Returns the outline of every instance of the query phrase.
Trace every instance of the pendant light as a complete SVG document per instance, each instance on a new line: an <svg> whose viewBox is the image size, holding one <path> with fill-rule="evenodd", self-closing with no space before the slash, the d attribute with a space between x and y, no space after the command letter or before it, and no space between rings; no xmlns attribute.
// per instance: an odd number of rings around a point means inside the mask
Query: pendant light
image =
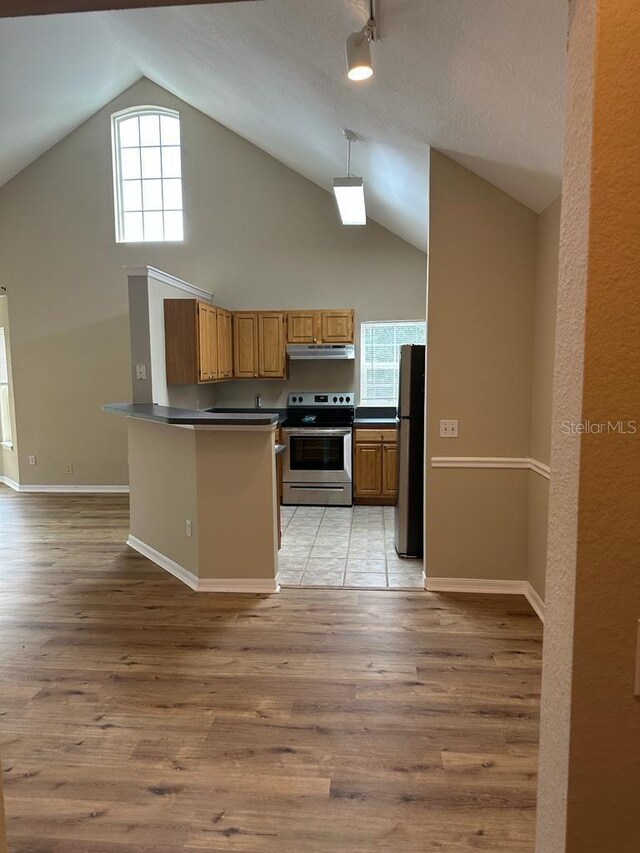
<svg viewBox="0 0 640 853"><path fill-rule="evenodd" d="M353 131L347 129L343 132L347 140L347 173L346 177L333 178L333 188L341 220L343 225L366 225L366 214L363 181L362 177L351 177L351 143L358 140Z"/></svg>
<svg viewBox="0 0 640 853"><path fill-rule="evenodd" d="M370 43L377 39L377 26L374 11L374 0L370 0L369 8L370 10L369 19L362 29L349 35L346 44L346 51L348 75L350 80L359 81L370 78L373 74L373 69L371 57Z"/></svg>

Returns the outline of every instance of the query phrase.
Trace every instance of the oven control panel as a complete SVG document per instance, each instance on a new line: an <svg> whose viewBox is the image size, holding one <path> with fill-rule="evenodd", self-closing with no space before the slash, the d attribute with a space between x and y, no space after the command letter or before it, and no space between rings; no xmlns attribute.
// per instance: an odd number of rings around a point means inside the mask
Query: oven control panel
<svg viewBox="0 0 640 853"><path fill-rule="evenodd" d="M341 407L355 407L355 393L352 391L341 391L339 392L296 392L288 394L288 407Z"/></svg>

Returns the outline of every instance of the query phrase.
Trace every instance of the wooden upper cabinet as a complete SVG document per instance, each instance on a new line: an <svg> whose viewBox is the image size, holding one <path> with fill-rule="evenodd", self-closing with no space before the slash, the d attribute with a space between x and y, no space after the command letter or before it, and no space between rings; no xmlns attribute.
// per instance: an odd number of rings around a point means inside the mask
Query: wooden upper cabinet
<svg viewBox="0 0 640 853"><path fill-rule="evenodd" d="M285 336L286 322L285 314L281 312L259 312L258 317L258 336L259 344L258 371L261 378L286 378L286 340Z"/></svg>
<svg viewBox="0 0 640 853"><path fill-rule="evenodd" d="M258 312L236 312L233 316L233 373L236 378L258 378Z"/></svg>
<svg viewBox="0 0 640 853"><path fill-rule="evenodd" d="M324 343L354 343L354 311L350 309L339 310L321 311L321 341Z"/></svg>
<svg viewBox="0 0 640 853"><path fill-rule="evenodd" d="M321 321L320 312L312 310L307 311L295 311L287 313L287 343L302 344L314 343L318 341L320 337L321 327Z"/></svg>
<svg viewBox="0 0 640 853"><path fill-rule="evenodd" d="M215 335L212 328L216 318L215 309L211 313L210 307L202 303L198 303L198 360L199 382L207 382L218 377L214 375L214 365L217 365L217 329ZM214 359L214 343L216 344L215 362Z"/></svg>
<svg viewBox="0 0 640 853"><path fill-rule="evenodd" d="M195 384L216 381L220 378L218 368L219 359L218 342L218 314L215 306L193 299L164 299L165 334L165 353L167 384Z"/></svg>
<svg viewBox="0 0 640 853"><path fill-rule="evenodd" d="M287 342L294 344L332 343L354 343L354 309L337 309L335 310L323 310L293 311L287 312Z"/></svg>
<svg viewBox="0 0 640 853"><path fill-rule="evenodd" d="M398 489L398 458L397 443L383 443L382 448L382 497L396 498Z"/></svg>
<svg viewBox="0 0 640 853"><path fill-rule="evenodd" d="M217 308L217 341L218 363L218 379L227 379L231 378L233 370L232 320L232 314L224 309Z"/></svg>
<svg viewBox="0 0 640 853"><path fill-rule="evenodd" d="M354 454L354 484L356 497L382 497L382 444L378 443L367 444L363 443L356 443Z"/></svg>

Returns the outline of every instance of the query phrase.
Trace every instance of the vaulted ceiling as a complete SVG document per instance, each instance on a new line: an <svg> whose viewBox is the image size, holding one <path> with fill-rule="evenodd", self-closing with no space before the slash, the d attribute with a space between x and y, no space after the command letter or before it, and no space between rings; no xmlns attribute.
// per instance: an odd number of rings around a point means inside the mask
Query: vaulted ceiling
<svg viewBox="0 0 640 853"><path fill-rule="evenodd" d="M542 210L559 194L561 181L567 0L378 0L380 40L372 46L375 76L360 84L346 80L344 46L347 34L363 25L368 13L368 0L264 0L249 2L0 20L0 186L141 76L148 77L328 190L334 176L344 174L346 146L341 130L347 126L361 138L352 153L352 171L365 177L368 211L372 218L420 248L426 247L427 145L433 145L536 211Z"/></svg>

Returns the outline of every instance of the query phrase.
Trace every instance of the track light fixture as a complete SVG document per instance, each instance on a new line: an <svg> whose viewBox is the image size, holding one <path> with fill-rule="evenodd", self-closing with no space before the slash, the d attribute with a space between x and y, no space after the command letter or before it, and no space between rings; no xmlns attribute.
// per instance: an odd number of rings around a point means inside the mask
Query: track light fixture
<svg viewBox="0 0 640 853"><path fill-rule="evenodd" d="M351 177L351 143L358 140L353 131L347 129L343 131L347 141L347 177L334 178L333 187L340 216L343 225L366 225L366 214L363 181L361 177Z"/></svg>
<svg viewBox="0 0 640 853"><path fill-rule="evenodd" d="M377 39L377 26L375 15L374 0L370 0L369 7L370 12L368 20L362 29L349 35L346 44L346 51L348 74L349 79L356 81L367 79L373 75L373 68L371 58L370 44Z"/></svg>

